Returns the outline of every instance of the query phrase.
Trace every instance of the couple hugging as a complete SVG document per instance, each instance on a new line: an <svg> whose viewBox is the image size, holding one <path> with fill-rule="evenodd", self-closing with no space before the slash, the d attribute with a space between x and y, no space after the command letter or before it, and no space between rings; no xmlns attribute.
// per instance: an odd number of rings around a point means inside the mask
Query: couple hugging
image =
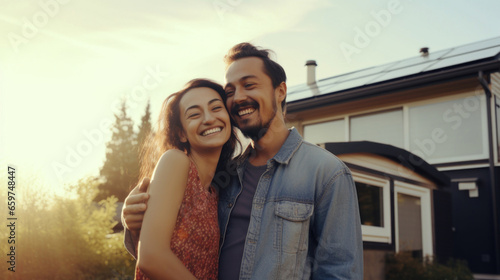
<svg viewBox="0 0 500 280"><path fill-rule="evenodd" d="M131 192L125 201L122 218L126 228L125 243L129 252L137 258L135 279L363 279L361 227L356 191L350 170L331 153L303 140L295 128L288 129L285 123L287 86L285 70L268 56L270 52L247 43L241 43L231 48L225 58L226 70L224 87L205 78L192 80L183 89L167 98L163 105L155 138L151 139L141 161L142 183ZM234 155L235 148L240 144L236 135L236 128L252 141L249 146L241 155Z"/></svg>

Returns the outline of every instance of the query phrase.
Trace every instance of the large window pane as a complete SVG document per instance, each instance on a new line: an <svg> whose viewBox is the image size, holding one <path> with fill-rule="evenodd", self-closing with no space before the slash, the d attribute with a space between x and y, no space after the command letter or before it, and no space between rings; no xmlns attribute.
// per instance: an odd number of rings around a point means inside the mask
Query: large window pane
<svg viewBox="0 0 500 280"><path fill-rule="evenodd" d="M383 203L383 189L380 187L373 186L365 183L355 182L356 188L357 190L359 207L362 225L371 226L382 227L384 226Z"/></svg>
<svg viewBox="0 0 500 280"><path fill-rule="evenodd" d="M399 243L399 251L411 252L414 257L423 257L422 227L421 206L421 201L419 197L398 193L397 198L398 221Z"/></svg>
<svg viewBox="0 0 500 280"><path fill-rule="evenodd" d="M471 96L465 98L417 106L409 108L409 133L410 151L433 163L455 160L469 160L478 159L485 156L485 150L483 132L483 114L485 117L483 96Z"/></svg>
<svg viewBox="0 0 500 280"><path fill-rule="evenodd" d="M331 142L345 142L345 123L343 119L339 120L307 125L304 126L304 139L309 142L316 144Z"/></svg>
<svg viewBox="0 0 500 280"><path fill-rule="evenodd" d="M393 111L389 111L352 117L350 122L351 126L350 129L351 141L362 141L364 140L388 144L404 149L403 116L402 110L395 110Z"/></svg>

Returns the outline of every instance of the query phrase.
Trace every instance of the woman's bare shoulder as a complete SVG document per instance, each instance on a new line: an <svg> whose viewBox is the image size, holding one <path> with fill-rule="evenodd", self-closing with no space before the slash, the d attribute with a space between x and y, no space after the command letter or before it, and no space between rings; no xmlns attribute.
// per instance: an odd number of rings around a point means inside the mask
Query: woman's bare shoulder
<svg viewBox="0 0 500 280"><path fill-rule="evenodd" d="M179 160L183 160L189 162L189 157L183 151L176 149L171 149L163 153L163 155L161 155L161 158L166 157L173 158Z"/></svg>
<svg viewBox="0 0 500 280"><path fill-rule="evenodd" d="M170 161L177 162L180 164L184 164L182 163L189 164L189 158L183 151L176 149L171 149L163 153L163 154L160 158L159 162L164 161Z"/></svg>
<svg viewBox="0 0 500 280"><path fill-rule="evenodd" d="M169 171L169 173L186 171L189 169L190 161L189 157L182 151L175 149L171 149L162 154L156 165L155 171L154 173Z"/></svg>
<svg viewBox="0 0 500 280"><path fill-rule="evenodd" d="M168 184L169 185L173 185L175 180L182 180L178 182L183 182L187 180L190 164L190 160L188 156L183 152L176 149L172 149L167 151L162 155L158 161L152 177L152 184L154 180L155 181L160 182L161 186Z"/></svg>

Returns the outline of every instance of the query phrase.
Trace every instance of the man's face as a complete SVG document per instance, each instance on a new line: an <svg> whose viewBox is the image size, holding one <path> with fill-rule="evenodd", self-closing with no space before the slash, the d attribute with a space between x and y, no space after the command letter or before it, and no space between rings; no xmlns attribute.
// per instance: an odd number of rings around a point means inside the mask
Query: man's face
<svg viewBox="0 0 500 280"><path fill-rule="evenodd" d="M263 61L259 58L255 57L239 58L228 67L226 74L226 84L225 89L227 96L227 107L230 113L237 125L244 135L254 140L260 139L267 131L276 115L278 110L275 89L273 88L271 79L264 71Z"/></svg>

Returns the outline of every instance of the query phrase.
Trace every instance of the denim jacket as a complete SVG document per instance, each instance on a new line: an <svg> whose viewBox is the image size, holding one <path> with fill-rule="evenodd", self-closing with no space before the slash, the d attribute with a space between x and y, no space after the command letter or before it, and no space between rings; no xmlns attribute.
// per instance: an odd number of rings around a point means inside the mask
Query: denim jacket
<svg viewBox="0 0 500 280"><path fill-rule="evenodd" d="M313 144L303 141L296 129L291 129L289 136L277 154L267 162L267 168L260 179L254 196L249 227L245 242L240 274L241 279L363 279L363 255L360 219L356 191L350 170L339 159L329 152ZM229 186L220 189L219 213L219 221L221 233L221 249L223 244L229 217L235 202L241 191L241 183L248 157L249 150L237 161L236 170L237 176L232 176Z"/></svg>

